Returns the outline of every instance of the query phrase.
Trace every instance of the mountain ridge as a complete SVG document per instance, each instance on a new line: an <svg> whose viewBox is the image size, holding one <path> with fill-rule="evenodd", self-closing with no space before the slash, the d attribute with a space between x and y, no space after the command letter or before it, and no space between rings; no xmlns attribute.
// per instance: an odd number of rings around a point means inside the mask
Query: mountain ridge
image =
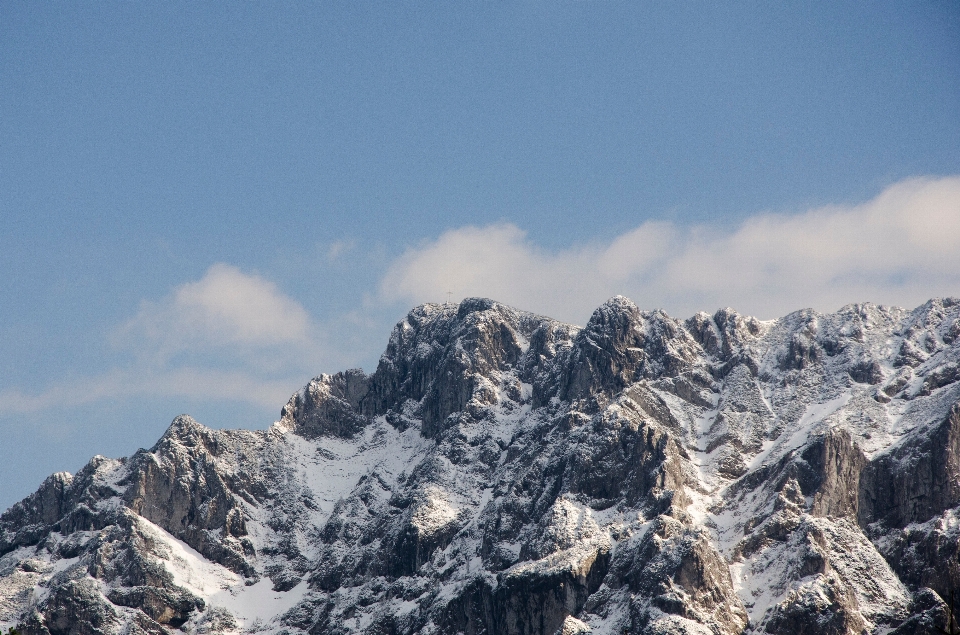
<svg viewBox="0 0 960 635"><path fill-rule="evenodd" d="M492 633L932 633L946 620L945 598L960 585L960 369L960 299L934 299L911 311L869 304L851 304L830 315L803 309L777 320L759 321L726 308L680 321L617 296L600 306L582 329L482 298L416 307L396 325L374 374L353 370L317 377L291 397L268 431L209 430L186 415L178 416L154 447L118 461L97 456L76 475L54 474L35 492L0 515L0 623L35 634L154 633Z"/></svg>

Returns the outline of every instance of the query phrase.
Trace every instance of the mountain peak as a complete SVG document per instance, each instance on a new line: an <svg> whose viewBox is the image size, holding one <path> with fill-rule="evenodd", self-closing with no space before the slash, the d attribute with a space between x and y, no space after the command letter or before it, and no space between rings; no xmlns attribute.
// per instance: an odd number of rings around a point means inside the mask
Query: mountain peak
<svg viewBox="0 0 960 635"><path fill-rule="evenodd" d="M835 314L801 310L777 320L761 321L727 308L681 321L616 295L598 308L583 329L482 298L415 307L396 325L374 374L355 369L317 377L292 396L269 431L210 430L186 415L178 416L154 447L118 461L97 456L75 476L57 473L0 517L0 622L32 635L70 633L321 633L550 635L587 632L643 634L933 633L944 626L946 597L960 585L957 568L942 566L960 551L955 515L960 515L960 306L956 299L935 299L911 311L869 304L849 304Z"/></svg>

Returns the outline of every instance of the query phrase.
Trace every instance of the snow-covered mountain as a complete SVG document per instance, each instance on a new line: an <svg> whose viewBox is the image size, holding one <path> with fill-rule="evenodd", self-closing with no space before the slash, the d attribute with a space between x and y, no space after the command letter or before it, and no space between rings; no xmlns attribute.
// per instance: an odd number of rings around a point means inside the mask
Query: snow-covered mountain
<svg viewBox="0 0 960 635"><path fill-rule="evenodd" d="M833 314L802 311L765 323L727 309L681 321L617 297L600 306L583 329L482 299L416 308L396 326L374 375L353 371L318 377L292 397L268 431L210 430L187 416L178 416L156 446L120 460L96 457L76 475L57 473L0 517L0 626L17 626L24 634L171 633L451 634L828 633L933 633L947 619L946 603L960 579L960 299L935 299L912 311L866 304L848 306Z"/></svg>

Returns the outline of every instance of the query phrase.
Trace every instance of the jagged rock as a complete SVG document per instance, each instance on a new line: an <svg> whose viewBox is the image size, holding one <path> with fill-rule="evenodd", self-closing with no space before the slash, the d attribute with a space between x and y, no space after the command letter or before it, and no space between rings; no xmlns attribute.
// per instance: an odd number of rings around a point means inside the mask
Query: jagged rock
<svg viewBox="0 0 960 635"><path fill-rule="evenodd" d="M773 608L764 626L765 632L775 635L843 635L850 633L861 633L867 630L867 624L861 616L855 598L835 576L819 574L810 581L803 584Z"/></svg>
<svg viewBox="0 0 960 635"><path fill-rule="evenodd" d="M174 592L167 589L145 586L128 588L115 588L110 591L107 597L115 605L140 609L145 614L159 624L167 624L177 627L185 623L194 610L202 611L205 605L204 601L187 592Z"/></svg>
<svg viewBox="0 0 960 635"><path fill-rule="evenodd" d="M811 513L816 516L857 518L859 511L861 473L866 463L866 458L853 440L848 430L842 428L830 430L809 444L801 456L813 470L817 480Z"/></svg>
<svg viewBox="0 0 960 635"><path fill-rule="evenodd" d="M104 635L112 632L120 620L117 612L109 603L105 602L90 580L70 580L52 590L50 595L43 603L43 619L28 620L24 630L25 635L44 633L51 635Z"/></svg>
<svg viewBox="0 0 960 635"><path fill-rule="evenodd" d="M631 632L658 632L662 627L659 615L677 616L685 622L699 624L709 624L716 633L741 633L747 625L747 615L742 602L735 592L728 565L712 545L707 531L686 526L682 521L663 515L655 519L635 548L628 547L618 554L618 561L615 566L616 578L624 582L640 601L635 600L631 613ZM618 584L617 580L611 579L606 583L611 586Z"/></svg>
<svg viewBox="0 0 960 635"><path fill-rule="evenodd" d="M554 635L584 635L592 632L592 629L585 623L571 616L567 616L558 630Z"/></svg>
<svg viewBox="0 0 960 635"><path fill-rule="evenodd" d="M323 375L311 381L302 391L295 393L281 412L281 423L293 429L304 438L311 439L326 435L351 438L370 421L359 412L361 401L369 390L369 379L360 369L354 369L331 376Z"/></svg>
<svg viewBox="0 0 960 635"><path fill-rule="evenodd" d="M871 461L861 477L859 497L861 509L859 515L861 524L868 525L878 521L889 527L901 528L911 523L922 523L960 503L960 401L952 406L947 416L937 425L921 434L915 434Z"/></svg>
<svg viewBox="0 0 960 635"><path fill-rule="evenodd" d="M600 307L583 329L482 299L415 308L397 325L373 375L356 370L318 377L292 396L274 427L260 432L210 430L187 416L177 417L155 447L116 461L97 456L75 476L60 472L0 516L0 621L32 634L265 632L335 635L486 635L834 633L933 633L947 625L949 600L960 584L960 300L933 300L912 311L859 303L825 315L807 309L767 323L725 309L680 321L617 296Z"/></svg>
<svg viewBox="0 0 960 635"><path fill-rule="evenodd" d="M939 635L954 632L960 627L955 615L954 624L950 625L949 620L948 606L940 596L930 589L921 587L915 595L911 610L911 615L892 631L890 635Z"/></svg>
<svg viewBox="0 0 960 635"><path fill-rule="evenodd" d="M139 452L131 458L130 475L119 483L125 485L124 502L135 513L165 529L207 557L239 573L251 576L254 570L248 559L254 548L246 538L247 533L242 495L255 499L257 491L243 482L227 483L227 477L217 469L216 456L224 451L221 435L205 428L188 416L179 416L151 452Z"/></svg>

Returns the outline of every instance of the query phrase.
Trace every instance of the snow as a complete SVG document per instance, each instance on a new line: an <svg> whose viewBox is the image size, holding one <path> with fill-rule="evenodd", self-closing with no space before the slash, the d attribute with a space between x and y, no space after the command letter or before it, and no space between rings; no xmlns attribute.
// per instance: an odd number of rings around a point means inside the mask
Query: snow
<svg viewBox="0 0 960 635"><path fill-rule="evenodd" d="M804 445L810 437L814 429L822 422L842 408L849 402L851 395L849 391L844 393L826 402L808 405L803 415L795 425L792 434L784 440L783 436L775 442L766 442L763 450L753 457L747 467L752 470L768 462L774 456L781 456Z"/></svg>
<svg viewBox="0 0 960 635"><path fill-rule="evenodd" d="M458 516L458 509L449 503L443 490L434 487L428 489L426 493L426 500L417 506L411 518L412 526L417 527L424 535L432 535L455 520Z"/></svg>
<svg viewBox="0 0 960 635"><path fill-rule="evenodd" d="M156 555L160 557L166 570L173 576L174 583L189 590L206 601L222 590L243 585L244 581L242 577L223 566L208 560L188 545L145 518L137 517L138 528L164 547L155 550Z"/></svg>
<svg viewBox="0 0 960 635"><path fill-rule="evenodd" d="M960 381L920 395L931 372L947 373L960 358L960 344L947 345L920 309L910 314L858 305L828 317L807 310L736 333L739 359L728 374L714 373L719 360L703 355L692 370L708 379L684 385L701 393L687 401L676 377L647 377L596 416L550 394L547 407L533 411L531 376L509 366L476 374L469 416L452 415L443 425L455 426L455 441L423 439L414 400L398 406L407 427L402 433L380 416L353 439L326 436L308 441L282 423L253 440L236 431L237 448L216 457L217 469L230 476L248 468L237 456L267 452L279 479L267 484L270 496L283 496L285 507L248 499L243 503L258 576L247 579L206 558L147 519L136 520L138 529L152 538L156 554L176 584L234 615L240 629L278 630L277 617L309 598L324 598L343 612L340 624L356 633L369 628L378 611L406 617L424 608L424 597L439 605L458 596L478 576L488 580L580 570L603 547L616 555L635 551L655 521L643 517L651 508L621 500L598 511L591 508L597 502L571 490L554 491L539 509L516 480L531 463L564 458L563 452L588 452L606 418L637 420L664 428L686 450L669 455L670 466L680 465L688 508L673 521L685 530L708 527L712 545L728 563L734 589L746 607L753 627L760 628L772 608L798 594L827 598L833 584L842 583L872 627L894 608L908 605L911 596L881 555L898 537L893 532L870 541L852 519L812 517L813 496L782 488L765 470L832 427L845 427L869 459L941 424L944 412L960 398ZM395 581L357 579L332 593L311 592L305 580L286 592L276 592L266 572L301 557L308 572L327 547L346 560L377 555L381 537L360 546L345 538L330 548L317 537L340 501L345 520L367 522L385 509L429 536L457 522L457 533L414 575ZM0 558L0 625L29 601L43 600L51 576L85 564L76 559L52 560L49 550L19 549ZM621 632L634 598L625 586L614 590L603 585L593 598L606 597L596 610L567 618L568 631L610 635ZM506 529L494 547L507 560L502 571L487 571L482 554L504 496L514 496L517 507L538 510L515 531ZM127 465L97 456L95 478L109 489L95 504L98 510L120 509L124 478ZM809 346L840 333L844 345L813 359L811 369L784 358L793 341ZM390 342L409 358L446 354L441 341L400 342L416 330L405 320ZM903 531L946 534L953 541L960 530L957 514L952 510ZM654 394L668 407L673 419L657 422L629 401L629 395ZM706 626L648 607L658 626L692 633L709 630ZM820 550L828 563L827 574L799 575L808 549ZM868 359L880 364L882 380L871 385L848 369ZM717 465L731 457L759 478L751 484ZM914 367L893 364L905 343L918 351ZM373 485L351 512L359 481L370 474ZM37 557L41 573L29 573L8 565ZM467 361L476 351L457 340L449 351ZM666 345L679 359L690 339L686 334ZM376 595L383 583L405 588L401 595ZM901 380L904 385L888 400L877 392ZM641 330L648 334L662 327L659 317L645 321ZM490 471L478 464L479 448L493 457ZM562 433L555 422L566 415L578 423ZM296 544L291 557L274 548L284 540ZM456 445L461 455L445 454L441 444ZM530 341L517 332L517 343L527 352ZM556 434L556 441L539 445L543 434ZM271 523L274 514L286 514L283 523ZM727 337L710 321L715 337ZM775 521L789 528L777 535ZM518 563L522 552L532 559Z"/></svg>
<svg viewBox="0 0 960 635"><path fill-rule="evenodd" d="M420 436L418 428L412 427L401 433L387 423L384 417L380 417L367 427L358 438L349 440L327 435L311 442L289 431L282 433L290 463L297 466L302 482L308 486L319 509L311 521L319 527L326 522L336 503L351 492L361 477L378 469L392 475L397 475L415 461L416 456L423 453L432 443Z"/></svg>
<svg viewBox="0 0 960 635"><path fill-rule="evenodd" d="M309 590L307 582L302 582L287 592L272 591L273 582L268 578L263 578L254 584L246 585L244 578L224 567L208 560L188 545L146 519L138 518L139 529L162 546L154 551L173 578L175 584L190 591L205 601L209 606L226 608L236 619L240 627L248 627L258 620L263 621L282 614L292 608L303 599Z"/></svg>
<svg viewBox="0 0 960 635"><path fill-rule="evenodd" d="M304 581L289 591L279 592L272 590L273 583L269 579L265 578L250 586L236 586L221 590L205 598L210 605L226 608L236 618L241 626L249 626L259 619L264 620L281 615L295 606L305 597L309 590L308 583Z"/></svg>

